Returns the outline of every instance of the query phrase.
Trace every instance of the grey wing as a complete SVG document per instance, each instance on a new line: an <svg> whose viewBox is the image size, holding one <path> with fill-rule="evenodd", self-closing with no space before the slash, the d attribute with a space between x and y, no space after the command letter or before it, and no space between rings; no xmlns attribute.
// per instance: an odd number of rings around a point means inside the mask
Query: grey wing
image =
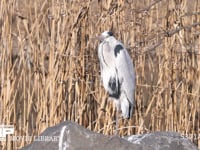
<svg viewBox="0 0 200 150"><path fill-rule="evenodd" d="M123 49L119 51L119 52L116 56L115 64L117 69L118 74L118 78L120 79L122 86L122 90L125 92L128 99L131 104L134 104L134 98L135 80L135 73L132 61L127 51L122 44L122 47Z"/></svg>

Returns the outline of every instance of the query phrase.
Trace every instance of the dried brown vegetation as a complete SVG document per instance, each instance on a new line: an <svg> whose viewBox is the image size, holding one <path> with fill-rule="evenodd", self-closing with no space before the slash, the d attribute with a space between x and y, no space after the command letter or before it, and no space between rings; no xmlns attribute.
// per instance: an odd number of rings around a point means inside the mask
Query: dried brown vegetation
<svg viewBox="0 0 200 150"><path fill-rule="evenodd" d="M114 109L112 103L107 100L107 96L101 85L99 73L99 65L97 55L97 49L98 41L92 39L105 30L112 30L117 38L124 43L132 57L135 66L137 77L137 88L135 93L136 105L132 121L120 120L120 135L126 135L160 130L164 131L173 130L190 137L195 143L200 145L200 0L129 0L125 1L119 0L104 0L100 1L94 0L87 0L83 1L79 0L37 0L33 1L25 0L1 0L0 5L0 118L1 124L14 124L15 128L15 135L28 136L36 136L46 128L66 120L72 120L82 125L91 130L97 131L104 134L113 134L115 128L114 119ZM23 146L31 142L24 139L19 141L2 143L4 149L10 149Z"/></svg>

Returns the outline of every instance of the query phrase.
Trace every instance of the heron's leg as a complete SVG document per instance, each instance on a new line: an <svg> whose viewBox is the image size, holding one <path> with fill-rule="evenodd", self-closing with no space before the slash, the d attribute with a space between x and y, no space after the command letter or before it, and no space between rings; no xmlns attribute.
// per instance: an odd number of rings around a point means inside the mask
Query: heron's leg
<svg viewBox="0 0 200 150"><path fill-rule="evenodd" d="M116 126L115 133L113 134L118 135L119 127L119 115L120 105L119 100L115 100L113 104L115 105L112 105L116 108L115 111L116 115L115 116L115 120Z"/></svg>
<svg viewBox="0 0 200 150"><path fill-rule="evenodd" d="M118 108L116 110L116 126L115 135L118 135L119 122L119 115L118 117L119 113Z"/></svg>

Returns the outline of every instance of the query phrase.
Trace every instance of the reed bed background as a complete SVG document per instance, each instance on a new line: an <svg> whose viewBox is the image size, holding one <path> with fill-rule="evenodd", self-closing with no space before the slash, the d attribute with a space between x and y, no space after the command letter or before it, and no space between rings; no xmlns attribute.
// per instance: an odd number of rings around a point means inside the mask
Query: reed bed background
<svg viewBox="0 0 200 150"><path fill-rule="evenodd" d="M176 131L188 137L196 144L200 145L200 0L194 0L117 0L83 0L37 0L33 1L25 0L0 0L0 124L14 124L16 136L37 136L45 129L66 120L72 120L91 130L110 135L114 133L115 125L115 109L103 88L100 79L99 64L97 54L98 41L93 38L106 30L111 30L119 40L123 42L131 55L136 71L136 90L135 94L136 104L133 117L130 121L121 119L119 135L126 135L142 133L153 131ZM23 140L8 142L1 142L1 149L13 149L22 147L32 141Z"/></svg>

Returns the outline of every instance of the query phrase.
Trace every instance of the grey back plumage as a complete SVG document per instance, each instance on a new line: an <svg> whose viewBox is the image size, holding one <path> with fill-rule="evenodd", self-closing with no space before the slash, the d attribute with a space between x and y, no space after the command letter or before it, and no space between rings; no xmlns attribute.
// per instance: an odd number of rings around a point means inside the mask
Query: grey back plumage
<svg viewBox="0 0 200 150"><path fill-rule="evenodd" d="M105 90L108 92L110 97L114 98L115 102L117 103L117 107L122 111L122 116L125 118L130 118L132 114L133 110L134 102L135 78L135 73L132 61L126 49L125 49L123 44L115 38L111 32L106 31L101 34L100 38L101 42L99 45L98 50L98 54L100 62L101 76Z"/></svg>

